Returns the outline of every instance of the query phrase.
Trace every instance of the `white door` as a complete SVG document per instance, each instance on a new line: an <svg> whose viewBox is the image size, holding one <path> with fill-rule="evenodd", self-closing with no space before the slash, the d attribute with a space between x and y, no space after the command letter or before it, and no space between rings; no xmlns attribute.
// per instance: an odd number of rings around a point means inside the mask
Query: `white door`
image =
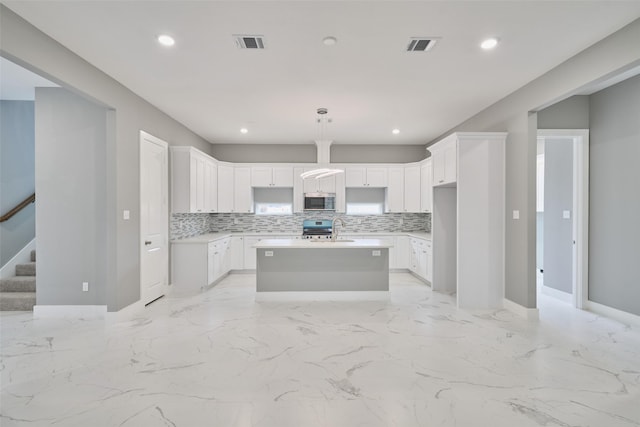
<svg viewBox="0 0 640 427"><path fill-rule="evenodd" d="M141 237L140 241L141 255L141 301L145 304L152 302L165 294L168 283L168 153L168 144L161 140L141 131L140 136L140 169L141 173L140 188L140 221Z"/></svg>

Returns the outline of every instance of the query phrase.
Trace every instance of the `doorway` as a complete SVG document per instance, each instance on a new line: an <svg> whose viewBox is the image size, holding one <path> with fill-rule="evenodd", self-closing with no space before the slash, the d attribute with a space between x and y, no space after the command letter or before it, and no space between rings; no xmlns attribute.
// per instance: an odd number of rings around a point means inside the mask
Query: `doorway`
<svg viewBox="0 0 640 427"><path fill-rule="evenodd" d="M146 305L158 299L166 293L168 285L168 164L168 143L145 132L140 131L140 230L141 234L140 243L140 260L141 266L140 291L142 303Z"/></svg>
<svg viewBox="0 0 640 427"><path fill-rule="evenodd" d="M588 279L588 195L589 135L588 130L538 130L536 221L537 225L537 241L536 266L538 295L542 294L568 303L577 308L582 308L587 299Z"/></svg>

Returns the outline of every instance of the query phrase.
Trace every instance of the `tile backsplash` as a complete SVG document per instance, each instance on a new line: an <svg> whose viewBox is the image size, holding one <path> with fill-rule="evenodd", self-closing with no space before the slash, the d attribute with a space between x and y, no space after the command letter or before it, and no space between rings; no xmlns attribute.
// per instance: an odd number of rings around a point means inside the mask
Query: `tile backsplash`
<svg viewBox="0 0 640 427"><path fill-rule="evenodd" d="M304 219L332 219L336 214L317 212L306 212L289 215L261 215L237 213L199 214L172 214L170 228L171 239L178 239L190 237L210 232L253 232L302 234L302 223ZM431 213L389 213L380 215L338 215L345 220L346 228L339 230L344 233L353 232L410 232L424 231L431 232Z"/></svg>

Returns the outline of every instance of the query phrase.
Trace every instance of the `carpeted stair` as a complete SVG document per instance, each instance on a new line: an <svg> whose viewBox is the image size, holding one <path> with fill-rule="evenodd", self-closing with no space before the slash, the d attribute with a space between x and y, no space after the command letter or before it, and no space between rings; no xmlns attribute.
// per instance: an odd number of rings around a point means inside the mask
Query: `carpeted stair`
<svg viewBox="0 0 640 427"><path fill-rule="evenodd" d="M36 256L35 251L31 251L31 262L24 264L17 264L15 270L16 276L11 277L4 279L0 279L0 311L32 311L36 301Z"/></svg>

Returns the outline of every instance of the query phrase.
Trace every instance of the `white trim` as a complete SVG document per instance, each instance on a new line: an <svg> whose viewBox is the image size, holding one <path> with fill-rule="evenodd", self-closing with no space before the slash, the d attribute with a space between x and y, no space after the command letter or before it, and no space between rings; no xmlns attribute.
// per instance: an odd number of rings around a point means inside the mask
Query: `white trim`
<svg viewBox="0 0 640 427"><path fill-rule="evenodd" d="M139 300L118 311L114 312L106 312L106 318L107 324L113 324L128 321L142 314L146 306Z"/></svg>
<svg viewBox="0 0 640 427"><path fill-rule="evenodd" d="M545 295L553 298L562 302L572 305L573 303L573 294L559 290L545 285L540 285L540 292Z"/></svg>
<svg viewBox="0 0 640 427"><path fill-rule="evenodd" d="M543 139L547 138L566 139L573 141L573 237L574 243L572 253L572 298L570 302L575 308L584 308L588 298L588 236L589 202L589 129L540 129L537 134L538 138Z"/></svg>
<svg viewBox="0 0 640 427"><path fill-rule="evenodd" d="M81 318L85 319L89 318L96 319L105 319L107 312L107 305L35 305L33 311L33 318L70 318L77 319Z"/></svg>
<svg viewBox="0 0 640 427"><path fill-rule="evenodd" d="M2 267L0 270L0 279L2 279L10 277L15 276L15 268L18 264L22 264L27 263L31 261L30 254L32 250L36 249L36 239L34 238Z"/></svg>
<svg viewBox="0 0 640 427"><path fill-rule="evenodd" d="M623 323L635 326L640 327L640 316L620 310L601 304L591 301L586 301L584 305L584 309L594 313L608 317Z"/></svg>
<svg viewBox="0 0 640 427"><path fill-rule="evenodd" d="M536 308L527 308L505 298L503 300L503 308L509 311L522 317L527 320L531 321L535 321L539 320L539 310Z"/></svg>

